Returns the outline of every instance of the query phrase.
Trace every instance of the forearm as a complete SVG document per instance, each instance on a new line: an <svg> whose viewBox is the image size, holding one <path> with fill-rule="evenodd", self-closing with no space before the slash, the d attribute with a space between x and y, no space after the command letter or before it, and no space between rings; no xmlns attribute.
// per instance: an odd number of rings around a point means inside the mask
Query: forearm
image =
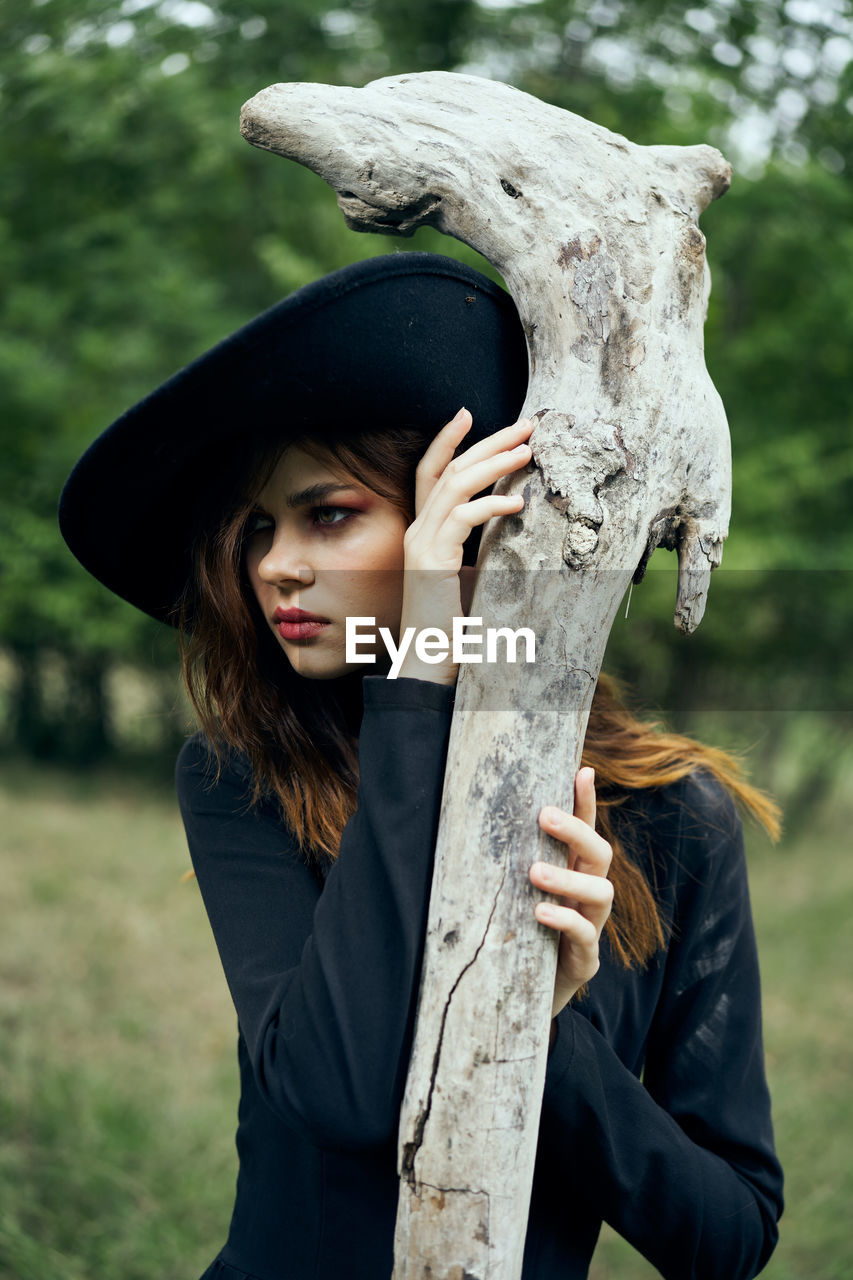
<svg viewBox="0 0 853 1280"><path fill-rule="evenodd" d="M758 1273L775 1245L777 1208L771 1192L775 1171L769 1158L764 1170L745 1170L696 1143L620 1061L604 1039L581 1013L568 1009L560 1015L558 1040L548 1060L541 1132L558 1171L570 1181L565 1194L576 1193L657 1268L666 1280L749 1280ZM754 1163L754 1153L742 1152L744 1163Z"/></svg>
<svg viewBox="0 0 853 1280"><path fill-rule="evenodd" d="M286 858L287 832L275 821L253 822L252 816L228 818L240 808L227 793L218 798L223 816L184 814L196 869L258 1084L271 1108L306 1139L320 1146L352 1150L381 1144L393 1133L405 1080L405 1066L421 960L452 699L451 691L409 680L394 682L371 677L365 692L365 711L359 747L360 776L357 811L344 830L338 858L329 871L322 891L305 901L305 864L296 852Z"/></svg>

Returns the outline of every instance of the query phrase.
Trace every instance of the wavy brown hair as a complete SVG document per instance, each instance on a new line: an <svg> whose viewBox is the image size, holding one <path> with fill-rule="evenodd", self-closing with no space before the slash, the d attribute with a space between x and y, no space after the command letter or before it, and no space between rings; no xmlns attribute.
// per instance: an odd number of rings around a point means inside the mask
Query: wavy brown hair
<svg viewBox="0 0 853 1280"><path fill-rule="evenodd" d="M281 444L252 460L238 500L217 529L200 531L194 546L194 574L175 613L181 639L182 672L190 698L220 769L229 750L247 756L253 770L252 804L272 796L308 862L334 862L345 825L355 811L358 779L357 725L347 701L346 682L310 681L294 672L262 618L244 571L242 548L247 518L286 446ZM711 775L776 839L779 833L779 811L771 799L746 782L740 763L732 755L639 719L629 708L617 682L602 673L593 700L581 762L596 769L597 827L614 849L609 876L614 886L614 904L605 929L613 953L625 968L642 968L666 943L666 932L651 884L619 834L619 811L632 792L669 785L700 769ZM289 441L355 478L397 506L410 522L414 516L415 469L428 443L421 432L402 428L361 435L352 439L292 437Z"/></svg>

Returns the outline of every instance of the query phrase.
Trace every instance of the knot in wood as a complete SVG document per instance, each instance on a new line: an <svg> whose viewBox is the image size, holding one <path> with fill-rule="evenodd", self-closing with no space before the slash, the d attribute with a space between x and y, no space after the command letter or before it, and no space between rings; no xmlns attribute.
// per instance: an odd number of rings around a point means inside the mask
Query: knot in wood
<svg viewBox="0 0 853 1280"><path fill-rule="evenodd" d="M600 497L602 492L618 475L628 472L633 475L636 463L623 438L623 430L620 424L598 419L586 424L556 410L541 410L533 415L539 422L532 443L535 463L540 467L547 491L546 496L549 503L567 517L569 523L562 549L563 560L572 568L583 567L598 548L598 532L605 516Z"/></svg>

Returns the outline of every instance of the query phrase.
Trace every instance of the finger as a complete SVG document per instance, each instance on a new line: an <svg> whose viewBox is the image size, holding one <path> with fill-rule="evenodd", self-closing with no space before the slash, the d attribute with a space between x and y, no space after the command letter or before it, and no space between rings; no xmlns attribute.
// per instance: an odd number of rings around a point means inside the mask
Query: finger
<svg viewBox="0 0 853 1280"><path fill-rule="evenodd" d="M560 1011L585 983L589 982L596 974L600 967L599 935L591 923L569 908L554 907L550 904L540 904L536 912L537 922L554 930L559 936L558 960L553 1001L553 1017Z"/></svg>
<svg viewBox="0 0 853 1280"><path fill-rule="evenodd" d="M464 542L473 528L498 515L517 514L525 503L522 495L489 495L475 501L458 504L445 513L440 505L425 509L420 518L420 525L415 533L413 525L404 540L405 570L458 570L461 566Z"/></svg>
<svg viewBox="0 0 853 1280"><path fill-rule="evenodd" d="M541 890L569 900L566 904L579 912L586 918L592 921L600 931L612 910L613 898L613 884L607 879L597 875L580 872L540 862L532 865L528 874L532 883Z"/></svg>
<svg viewBox="0 0 853 1280"><path fill-rule="evenodd" d="M453 417L437 433L427 448L420 462L428 461L427 470L439 458L446 459L442 466L453 457L453 452L470 429L473 423L473 417L468 409L462 406Z"/></svg>
<svg viewBox="0 0 853 1280"><path fill-rule="evenodd" d="M472 465L463 464L462 459L453 459L445 470L439 481L434 484L423 506L421 515L442 520L457 506L474 498L476 494L486 492L502 477L511 473L528 464L532 455L529 444L523 443L510 450L504 450L494 456Z"/></svg>
<svg viewBox="0 0 853 1280"><path fill-rule="evenodd" d="M597 957L600 932L592 922L579 912L569 907L565 907L550 903L543 902L536 905L535 912L536 918L542 923L557 930L564 935L581 951Z"/></svg>
<svg viewBox="0 0 853 1280"><path fill-rule="evenodd" d="M506 426L500 431L496 431L466 449L464 453L457 453L452 462L452 471L465 471L470 467L479 466L504 453L508 453L524 444L530 448L528 438L534 427L533 422L524 417L510 426Z"/></svg>
<svg viewBox="0 0 853 1280"><path fill-rule="evenodd" d="M416 473L416 491L415 504L416 514L421 510L432 489L437 482L452 459L456 449L473 423L473 417L464 406L439 432L428 447L417 466Z"/></svg>
<svg viewBox="0 0 853 1280"><path fill-rule="evenodd" d="M429 447L419 463L416 473L416 485L422 481L425 497L452 461L457 472L492 458L495 454L511 449L527 438L533 430L533 420L524 419L489 435L455 457L453 451L464 436L467 427L460 432L456 417L441 431ZM460 410L469 426L472 420L468 410Z"/></svg>
<svg viewBox="0 0 853 1280"><path fill-rule="evenodd" d="M612 847L589 824L578 818L552 806L547 806L539 812L539 826L555 838L568 845L571 851L569 865L577 870L596 875L607 876L612 859Z"/></svg>
<svg viewBox="0 0 853 1280"><path fill-rule="evenodd" d="M575 781L575 793L574 814L591 827L595 827L596 812L595 773L593 768L585 767L578 771Z"/></svg>
<svg viewBox="0 0 853 1280"><path fill-rule="evenodd" d="M462 468L479 463L492 457L496 454L516 447L519 443L528 439L535 425L534 420L521 418L515 423L490 434L476 443L471 445L452 460Z"/></svg>

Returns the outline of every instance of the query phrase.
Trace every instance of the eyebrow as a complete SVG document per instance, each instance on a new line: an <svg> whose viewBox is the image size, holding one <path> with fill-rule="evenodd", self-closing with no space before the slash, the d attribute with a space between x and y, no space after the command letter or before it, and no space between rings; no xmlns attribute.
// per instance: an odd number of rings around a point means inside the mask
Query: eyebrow
<svg viewBox="0 0 853 1280"><path fill-rule="evenodd" d="M337 482L325 482L312 485L300 491L287 495L286 504L289 508L295 508L303 505L319 503L334 493L358 488L354 485Z"/></svg>

